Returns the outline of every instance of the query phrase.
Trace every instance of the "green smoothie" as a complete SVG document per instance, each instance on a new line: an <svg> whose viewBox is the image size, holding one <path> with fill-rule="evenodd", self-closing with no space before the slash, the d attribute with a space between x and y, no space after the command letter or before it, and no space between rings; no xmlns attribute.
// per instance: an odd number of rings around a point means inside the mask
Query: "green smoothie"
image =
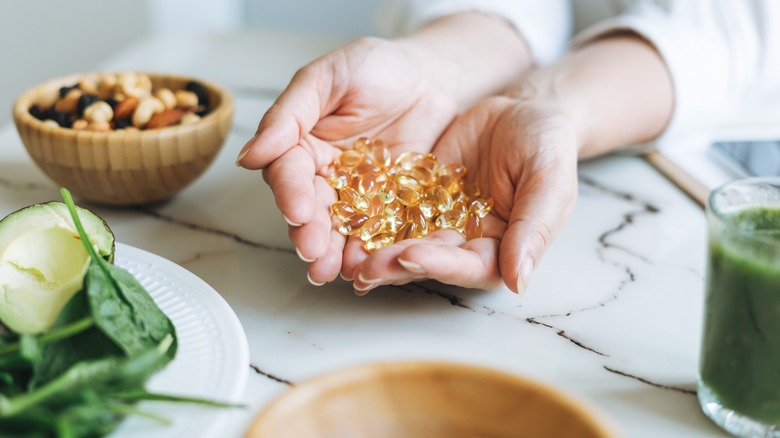
<svg viewBox="0 0 780 438"><path fill-rule="evenodd" d="M710 235L705 313L700 369L701 382L708 387L723 406L765 424L780 424L780 208L754 208L721 217L724 226L721 230Z"/></svg>

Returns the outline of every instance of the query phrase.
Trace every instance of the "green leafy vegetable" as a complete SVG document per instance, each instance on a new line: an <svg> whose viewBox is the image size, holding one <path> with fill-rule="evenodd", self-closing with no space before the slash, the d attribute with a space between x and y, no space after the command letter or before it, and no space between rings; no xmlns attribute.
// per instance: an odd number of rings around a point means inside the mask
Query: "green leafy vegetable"
<svg viewBox="0 0 780 438"><path fill-rule="evenodd" d="M61 192L80 238L90 258L82 287L63 307L53 325L45 332L38 334L0 333L0 437L50 437L73 438L103 436L114 430L127 415L138 415L166 425L168 420L134 406L141 401L196 403L216 407L236 406L211 400L147 392L145 384L152 375L162 369L174 358L177 348L175 328L169 319L159 308L142 285L127 271L111 263L97 253L83 227L70 193L64 187Z"/></svg>

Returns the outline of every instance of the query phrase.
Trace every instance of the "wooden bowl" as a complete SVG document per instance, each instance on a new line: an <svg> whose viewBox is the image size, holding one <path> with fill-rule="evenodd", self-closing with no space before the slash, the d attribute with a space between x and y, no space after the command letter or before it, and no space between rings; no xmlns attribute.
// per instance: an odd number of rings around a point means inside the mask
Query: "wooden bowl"
<svg viewBox="0 0 780 438"><path fill-rule="evenodd" d="M397 437L414 438L503 437L566 438L602 438L618 436L610 426L583 402L550 387L528 379L494 370L462 364L429 362L402 362L358 366L341 370L312 379L296 386L273 401L257 416L246 433L245 438L384 438Z"/></svg>
<svg viewBox="0 0 780 438"><path fill-rule="evenodd" d="M76 195L95 203L120 206L149 204L168 200L199 177L216 158L231 127L234 105L231 95L223 88L199 79L164 74L146 73L151 79L154 89L165 87L175 90L183 89L189 81L194 80L204 85L211 102L212 111L195 124L170 126L165 128L134 131L123 130L98 132L49 126L31 115L29 109L34 104L50 106L60 87L70 86L85 78L97 79L104 72L92 72L53 79L24 92L13 105L13 116L17 130L29 154L40 169L58 184L67 188Z"/></svg>

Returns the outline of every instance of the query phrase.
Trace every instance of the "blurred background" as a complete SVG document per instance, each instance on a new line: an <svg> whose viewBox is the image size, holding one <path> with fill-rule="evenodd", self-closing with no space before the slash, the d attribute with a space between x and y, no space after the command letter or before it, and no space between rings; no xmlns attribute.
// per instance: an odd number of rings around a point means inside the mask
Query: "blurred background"
<svg viewBox="0 0 780 438"><path fill-rule="evenodd" d="M378 10L380 1L348 0L284 0L68 0L0 0L0 65L2 81L0 88L0 127L12 122L11 107L17 96L27 89L50 78L93 69L114 52L153 34L208 31L219 32L240 29L260 28L307 34L321 34L353 38L377 33L374 18Z"/></svg>
<svg viewBox="0 0 780 438"><path fill-rule="evenodd" d="M95 69L114 52L152 35L163 33L200 32L220 32L247 29L260 29L338 37L346 40L368 35L381 35L377 24L383 0L67 0L0 0L0 60L2 79L0 88L0 128L11 121L11 107L17 96L27 89L47 79L72 73ZM575 30L596 19L619 11L614 0L572 0Z"/></svg>

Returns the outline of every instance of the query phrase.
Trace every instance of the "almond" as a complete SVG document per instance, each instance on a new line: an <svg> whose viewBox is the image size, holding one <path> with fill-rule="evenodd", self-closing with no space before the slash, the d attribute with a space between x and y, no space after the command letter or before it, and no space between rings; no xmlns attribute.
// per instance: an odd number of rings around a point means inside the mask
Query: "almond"
<svg viewBox="0 0 780 438"><path fill-rule="evenodd" d="M119 102L116 106L114 110L114 120L120 120L129 117L133 112L139 103L139 99L134 97L128 97L123 100Z"/></svg>
<svg viewBox="0 0 780 438"><path fill-rule="evenodd" d="M184 111L177 109L168 109L153 115L152 117L146 125L146 129L155 129L177 124L180 122L184 114Z"/></svg>

